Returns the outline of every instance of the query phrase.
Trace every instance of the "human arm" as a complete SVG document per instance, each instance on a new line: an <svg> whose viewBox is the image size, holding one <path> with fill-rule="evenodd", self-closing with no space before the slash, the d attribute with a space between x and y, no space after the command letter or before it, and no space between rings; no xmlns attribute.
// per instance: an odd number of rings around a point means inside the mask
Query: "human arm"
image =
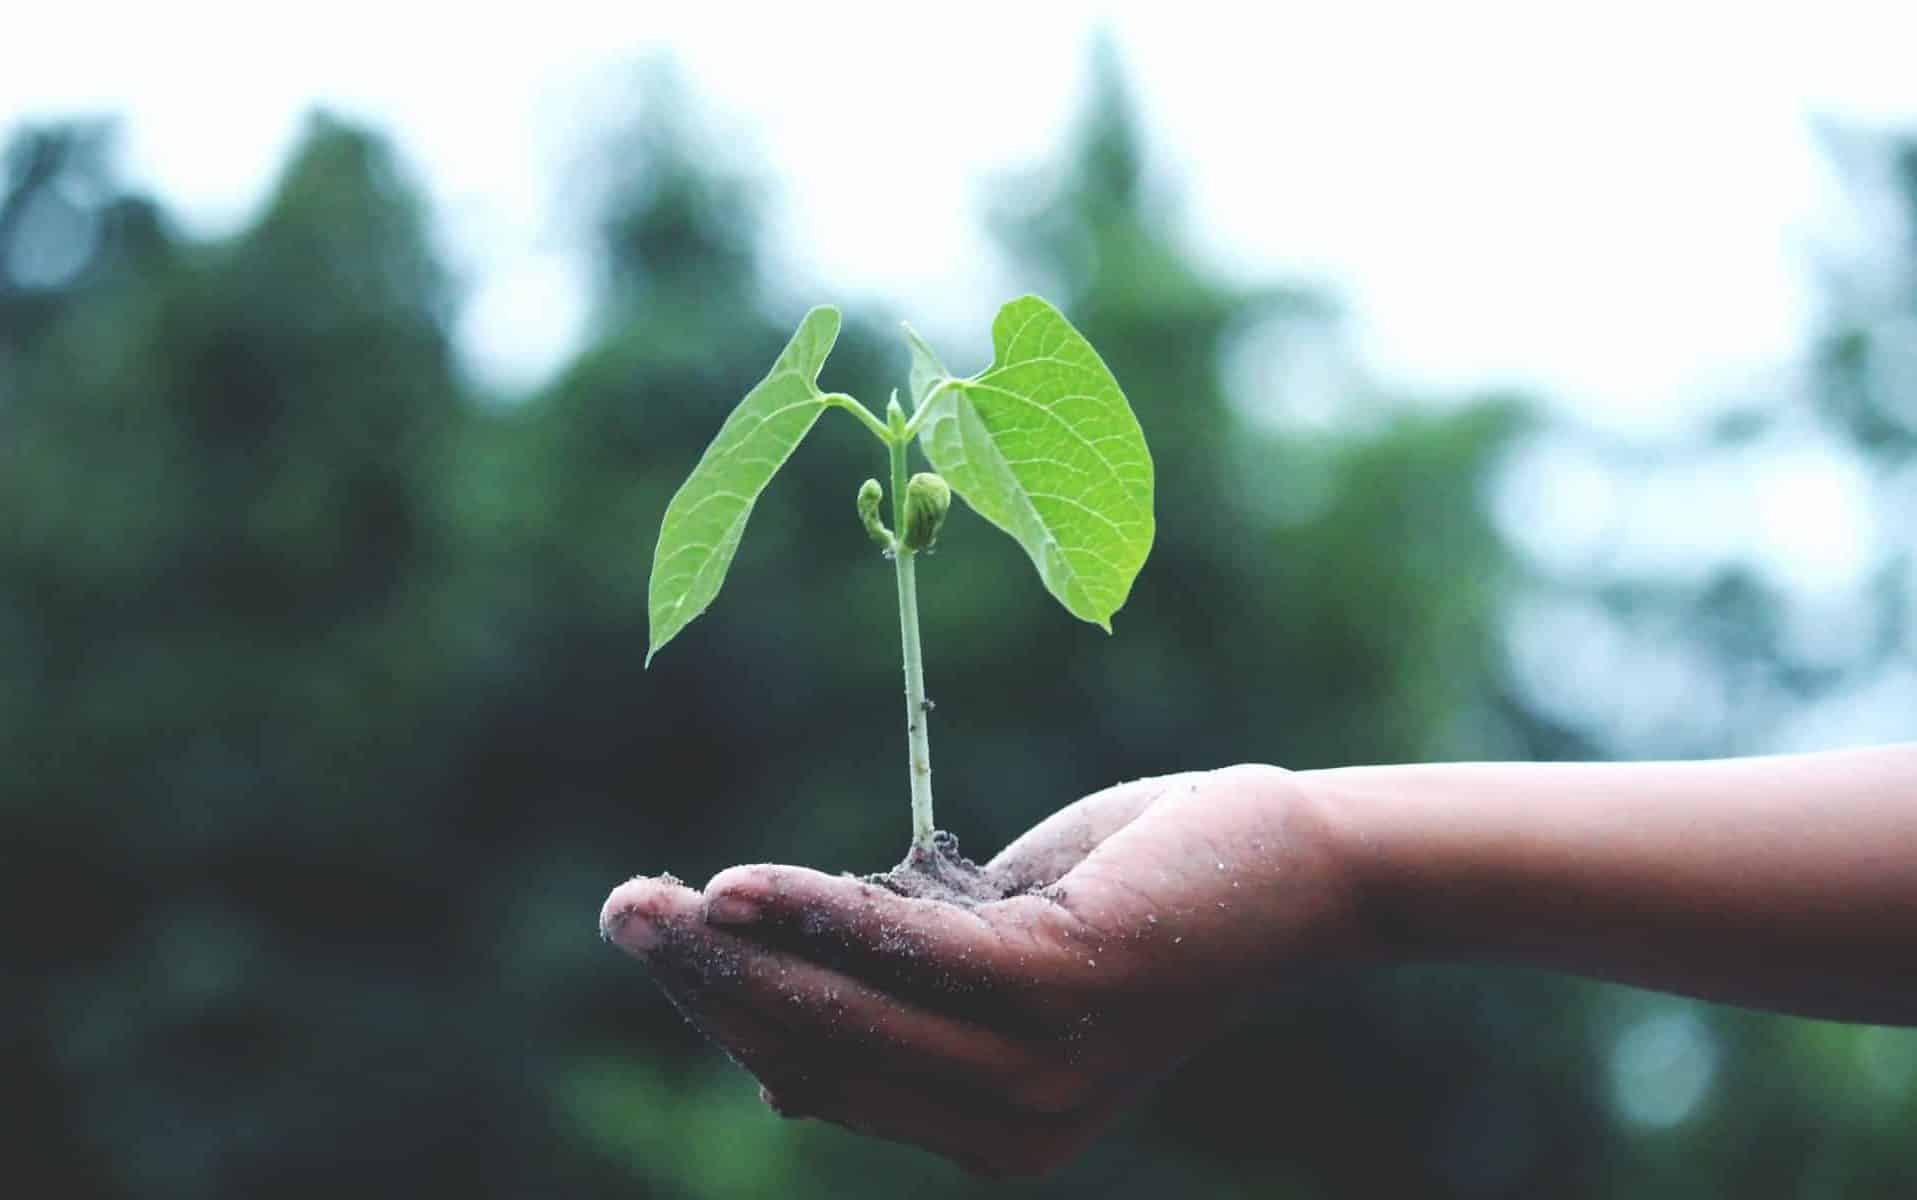
<svg viewBox="0 0 1917 1200"><path fill-rule="evenodd" d="M1348 956L1353 939L1322 820L1292 774L1272 767L1237 767L1130 782L1087 797L1053 814L994 858L986 870L1015 895L975 907L898 896L871 882L789 866L745 866L722 871L700 893L667 877L634 879L614 890L600 915L603 934L641 959L684 1014L761 1080L767 1103L788 1116L818 1117L868 1134L924 1146L985 1175L1040 1174L1084 1146L1136 1094L1234 1023L1284 974L1283 964Z"/></svg>
<svg viewBox="0 0 1917 1200"><path fill-rule="evenodd" d="M697 892L667 880L637 879L613 891L600 920L608 936L647 961L680 1008L760 1078L776 1108L927 1147L984 1172L1030 1174L1050 1168L1095 1136L1126 1101L1237 1020L1257 997L1312 963L1459 960L1538 966L1781 1010L1874 1021L1917 1022L1917 746L1694 764L1452 764L1299 772L1244 766L1120 785L1062 809L1005 850L992 866L1030 890L976 909L894 896L870 883L782 865L730 868Z"/></svg>
<svg viewBox="0 0 1917 1200"><path fill-rule="evenodd" d="M1335 769L1302 775L1329 813L1354 892L1362 897L1371 953L1384 961L1443 960L1537 966L1759 1008L1837 1019L1891 1023L1917 1023L1917 744L1804 755L1676 763L1440 764Z"/></svg>

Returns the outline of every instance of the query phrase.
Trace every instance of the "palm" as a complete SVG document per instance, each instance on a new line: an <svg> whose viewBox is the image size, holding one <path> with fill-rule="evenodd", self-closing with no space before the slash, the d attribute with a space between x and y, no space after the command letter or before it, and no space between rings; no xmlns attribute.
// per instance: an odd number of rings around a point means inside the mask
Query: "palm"
<svg viewBox="0 0 1917 1200"><path fill-rule="evenodd" d="M638 879L614 892L602 922L610 937L645 956L682 1010L759 1077L776 1107L931 1148L976 1168L998 1172L1042 1170L1090 1139L1131 1095L1215 1034L1270 983L1275 965L1311 944L1333 897L1305 807L1287 802L1287 777L1271 768L1242 768L1124 784L1068 806L1019 839L986 867L1017 895L975 907L899 897L869 883L793 867L739 867L720 874L699 894L670 883Z"/></svg>

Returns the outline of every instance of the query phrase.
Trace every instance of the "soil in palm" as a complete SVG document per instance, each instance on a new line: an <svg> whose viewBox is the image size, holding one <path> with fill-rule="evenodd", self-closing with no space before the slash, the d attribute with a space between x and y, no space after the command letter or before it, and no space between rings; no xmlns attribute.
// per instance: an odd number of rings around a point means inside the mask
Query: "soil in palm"
<svg viewBox="0 0 1917 1200"><path fill-rule="evenodd" d="M914 846L899 864L887 871L863 876L863 880L905 897L937 900L975 908L1031 889L1000 873L976 864L961 854L956 836L945 830L934 831L930 850Z"/></svg>

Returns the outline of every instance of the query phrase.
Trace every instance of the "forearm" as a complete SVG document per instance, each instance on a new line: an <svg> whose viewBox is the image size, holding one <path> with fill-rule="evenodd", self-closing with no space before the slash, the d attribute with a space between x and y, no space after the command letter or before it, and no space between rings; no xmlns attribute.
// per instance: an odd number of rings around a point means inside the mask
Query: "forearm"
<svg viewBox="0 0 1917 1200"><path fill-rule="evenodd" d="M1851 1020L1917 1024L1917 744L1781 758L1642 764L1456 764L1353 768L1300 774L1329 817L1376 952L1393 959L1464 960L1540 966L1757 1007Z"/></svg>

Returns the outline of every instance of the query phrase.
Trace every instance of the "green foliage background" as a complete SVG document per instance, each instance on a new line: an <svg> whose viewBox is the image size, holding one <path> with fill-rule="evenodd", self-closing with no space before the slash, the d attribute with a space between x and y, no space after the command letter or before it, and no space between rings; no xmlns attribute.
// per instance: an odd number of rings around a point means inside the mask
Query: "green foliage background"
<svg viewBox="0 0 1917 1200"><path fill-rule="evenodd" d="M457 296L402 158L374 132L316 116L261 216L231 238L195 240L117 177L107 129L76 124L18 131L0 179L0 922L8 983L0 992L9 1175L44 1196L328 1196L350 1186L390 1194L693 1196L970 1195L974 1183L933 1158L778 1118L593 929L605 891L630 874L669 869L694 880L733 862L775 858L864 871L896 860L906 835L892 582L852 515L852 489L878 466L868 436L831 414L767 493L720 602L645 673L647 567L664 502L815 294L764 275L756 183L711 168L693 121L660 94L621 144L599 219L600 331L559 379L523 403L501 404L460 377L447 338ZM1599 756L1616 748L1512 684L1501 635L1519 598L1570 592L1761 697L1806 697L1911 652L1904 553L1880 581L1886 632L1844 668L1799 669L1778 629L1786 601L1751 577L1546 579L1513 555L1485 513L1500 465L1550 423L1519 397L1421 399L1355 390L1346 420L1314 433L1250 416L1228 385L1228 352L1252 328L1321 332L1336 318L1310 291L1233 282L1188 252L1143 156L1121 83L1108 68L1076 138L993 214L1008 259L1099 346L1137 409L1157 459L1159 541L1112 638L1059 612L1014 544L959 510L921 573L943 822L984 853L1069 799L1124 777L1254 759L1300 767L1437 758ZM1428 969L1296 979L1248 1027L1197 1058L1083 1161L1033 1195L1891 1195L1917 1192L1917 1040L1907 1033L1791 1021L1518 973ZM1822 348L1813 400L1749 413L1724 438L1779 420L1811 420L1886 471L1915 462L1911 397L1880 384L1880 321L1917 314L1908 276L1883 307L1846 313ZM853 310L823 384L881 398L906 369L893 313ZM1664 1122L1618 1097L1682 1092L1704 1063L1701 1098ZM1760 731L1741 707L1694 749L1735 749ZM1889 146L1906 198L1917 230L1917 148Z"/></svg>

